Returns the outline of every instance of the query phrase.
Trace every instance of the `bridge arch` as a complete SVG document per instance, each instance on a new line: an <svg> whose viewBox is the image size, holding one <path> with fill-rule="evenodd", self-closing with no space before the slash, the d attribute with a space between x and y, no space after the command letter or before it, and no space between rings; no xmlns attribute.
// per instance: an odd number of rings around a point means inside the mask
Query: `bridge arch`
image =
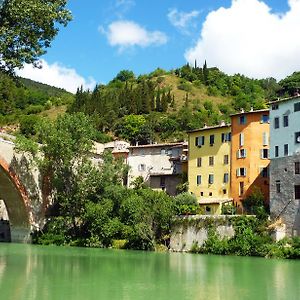
<svg viewBox="0 0 300 300"><path fill-rule="evenodd" d="M32 216L30 211L31 203L24 186L17 175L10 166L4 159L0 157L0 197L4 202L6 206L9 218L11 235L11 242L30 242L30 236L32 220Z"/></svg>

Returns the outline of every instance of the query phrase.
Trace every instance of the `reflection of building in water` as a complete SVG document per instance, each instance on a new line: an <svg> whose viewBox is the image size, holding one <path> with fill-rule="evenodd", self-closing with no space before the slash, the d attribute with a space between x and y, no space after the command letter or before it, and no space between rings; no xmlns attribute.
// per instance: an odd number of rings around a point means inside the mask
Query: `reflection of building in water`
<svg viewBox="0 0 300 300"><path fill-rule="evenodd" d="M3 200L0 200L0 242L9 242L11 241L11 237L9 220L7 211L6 206Z"/></svg>

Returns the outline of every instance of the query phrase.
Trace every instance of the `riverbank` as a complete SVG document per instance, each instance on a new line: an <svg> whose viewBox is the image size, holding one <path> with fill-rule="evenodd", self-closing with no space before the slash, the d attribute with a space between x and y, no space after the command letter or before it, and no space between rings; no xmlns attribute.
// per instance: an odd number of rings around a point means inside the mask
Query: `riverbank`
<svg viewBox="0 0 300 300"><path fill-rule="evenodd" d="M288 238L284 238L277 242L273 239L273 228L269 226L269 222L265 219L261 220L253 216L191 216L189 217L181 217L175 218L171 227L171 235L170 250L178 252L186 252L206 254L231 255L244 256L255 256L269 258L275 258L300 259L300 237Z"/></svg>

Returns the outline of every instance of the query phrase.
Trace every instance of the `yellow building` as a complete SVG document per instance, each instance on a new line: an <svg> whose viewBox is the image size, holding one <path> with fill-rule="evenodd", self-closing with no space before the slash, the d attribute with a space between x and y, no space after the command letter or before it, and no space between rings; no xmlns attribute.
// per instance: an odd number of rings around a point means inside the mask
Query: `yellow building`
<svg viewBox="0 0 300 300"><path fill-rule="evenodd" d="M189 192L193 193L198 198L199 204L203 207L206 214L221 214L222 205L232 201L229 199L230 191L230 155L231 133L231 128L229 124L222 123L221 125L209 127L205 127L201 129L190 131L188 132L189 140L188 176L189 188Z"/></svg>

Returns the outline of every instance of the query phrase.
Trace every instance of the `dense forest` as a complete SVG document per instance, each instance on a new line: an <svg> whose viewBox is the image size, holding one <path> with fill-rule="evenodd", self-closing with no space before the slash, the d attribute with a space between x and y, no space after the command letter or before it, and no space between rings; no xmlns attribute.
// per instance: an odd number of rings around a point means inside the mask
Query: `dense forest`
<svg viewBox="0 0 300 300"><path fill-rule="evenodd" d="M217 124L222 120L229 121L229 116L242 108L247 111L252 107L256 109L267 108L269 100L295 95L300 87L300 72L296 72L282 80L278 82L273 77L259 80L249 78L240 74L228 75L216 68L208 68L206 62L200 68L195 61L195 66L185 65L180 68L168 71L159 68L149 74L137 76L130 70L122 70L106 85L98 85L91 91L79 87L75 96L61 89L55 88L26 79L18 78L12 78L0 72L0 124L20 124L20 132L28 136L35 134L35 127L42 117L47 115L47 111L52 108L54 116L60 111L77 112L82 112L92 117L98 133L95 139L102 143L116 137L126 139L133 144L137 142L144 144L152 142L177 141L185 139L186 131L202 127L206 124L211 125Z"/></svg>
<svg viewBox="0 0 300 300"><path fill-rule="evenodd" d="M5 73L0 72L0 125L19 123L25 116L35 115L51 108L72 103L74 98L74 95L65 91L65 90L39 83L24 78L12 77Z"/></svg>
<svg viewBox="0 0 300 300"><path fill-rule="evenodd" d="M69 108L69 112L83 112L88 115L94 116L97 128L100 132L111 133L116 136L128 140L132 143L148 143L154 141L173 141L185 139L185 131L200 128L205 124L210 125L216 125L222 120L229 121L229 115L243 108L245 110L266 108L269 101L281 97L293 96L300 86L300 73L296 73L279 82L272 78L259 80L251 79L239 74L231 76L227 75L216 68L208 68L206 62L202 67L186 65L180 68L167 72L159 68L148 75L135 76L133 72L126 70L120 71L114 79L106 85L99 85L92 91L84 91L81 87L77 91L75 100Z"/></svg>

